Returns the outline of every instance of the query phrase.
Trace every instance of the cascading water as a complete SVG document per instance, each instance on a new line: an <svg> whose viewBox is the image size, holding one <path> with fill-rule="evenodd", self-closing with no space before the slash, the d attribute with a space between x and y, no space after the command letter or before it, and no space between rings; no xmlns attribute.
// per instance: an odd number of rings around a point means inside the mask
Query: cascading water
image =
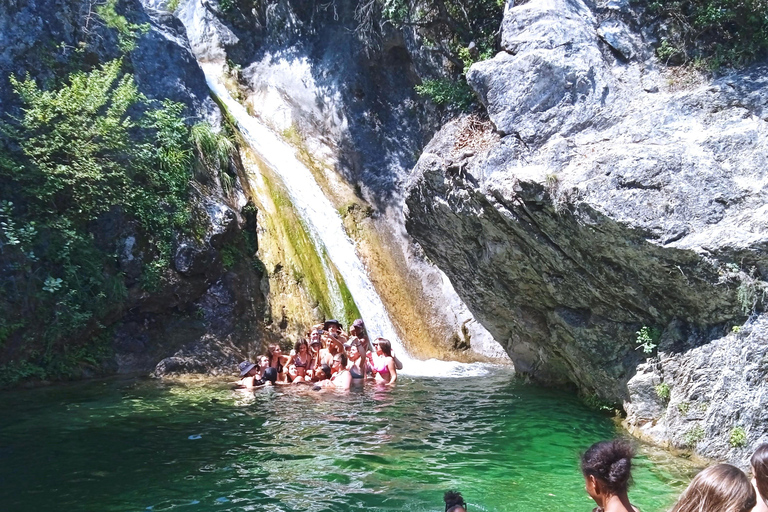
<svg viewBox="0 0 768 512"><path fill-rule="evenodd" d="M370 335L389 339L397 356L404 362L404 373L412 375L464 375L477 372L483 365L470 365L436 360L420 361L412 359L405 350L384 306L356 252L354 244L345 231L341 218L318 184L310 171L295 155L295 149L283 140L258 119L249 115L245 108L231 96L224 83L224 72L221 64L201 63L210 89L226 107L237 123L245 141L281 179L295 207L313 236L313 241L319 254L326 253L343 278L362 316Z"/></svg>

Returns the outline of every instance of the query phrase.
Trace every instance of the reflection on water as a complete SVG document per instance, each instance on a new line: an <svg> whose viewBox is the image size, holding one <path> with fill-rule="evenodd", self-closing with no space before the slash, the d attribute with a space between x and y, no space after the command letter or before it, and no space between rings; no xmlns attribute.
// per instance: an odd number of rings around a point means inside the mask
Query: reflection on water
<svg viewBox="0 0 768 512"><path fill-rule="evenodd" d="M108 381L0 394L0 508L4 511L25 511L50 506L62 511L216 511L241 510L299 511L442 510L442 492L451 488L462 490L473 511L590 511L593 505L584 492L577 457L590 443L616 435L612 421L585 408L569 395L524 385L503 373L472 379L403 378L395 389L366 388L345 394L323 393L290 388L262 389L252 393L231 392L227 384L208 380L169 383ZM662 511L682 489L691 472L676 461L658 462L639 456L631 498L644 512Z"/></svg>

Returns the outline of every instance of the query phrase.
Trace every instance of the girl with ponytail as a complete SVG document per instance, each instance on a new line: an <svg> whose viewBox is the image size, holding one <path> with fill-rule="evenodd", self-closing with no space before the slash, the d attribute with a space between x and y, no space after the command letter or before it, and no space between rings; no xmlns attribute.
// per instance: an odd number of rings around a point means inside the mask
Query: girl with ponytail
<svg viewBox="0 0 768 512"><path fill-rule="evenodd" d="M631 483L631 460L634 455L632 448L626 441L618 440L599 442L591 446L582 457L581 466L588 494L598 505L593 512L638 512L637 508L630 504L628 497L628 488Z"/></svg>

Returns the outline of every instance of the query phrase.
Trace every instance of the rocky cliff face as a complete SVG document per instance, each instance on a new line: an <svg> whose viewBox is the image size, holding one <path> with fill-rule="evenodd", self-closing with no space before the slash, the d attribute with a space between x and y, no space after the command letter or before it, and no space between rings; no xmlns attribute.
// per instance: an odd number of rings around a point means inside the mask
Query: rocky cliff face
<svg viewBox="0 0 768 512"><path fill-rule="evenodd" d="M159 288L151 293L141 286L142 269L153 260L137 224L115 210L97 219L91 231L98 246L115 251L117 272L125 279L126 302L101 321L109 336L106 359L80 364L81 376L115 372L147 372L156 368L157 373L188 371L216 371L223 368L229 373L237 361L256 351L266 334L262 322L266 302L261 287L261 271L248 261L226 261L225 251L248 252L243 243L243 232L256 233L255 217L244 212L245 200L239 183L225 193L217 179L204 184L196 182L191 198L198 216L195 236L178 233L172 249L171 265L163 274ZM185 113L190 122L206 118L216 125L221 115L210 97L204 77L190 50L183 25L170 14L143 9L140 3L130 1L117 4L117 13L136 25L148 24L136 39L136 49L125 54L120 50L119 33L96 14L96 3L75 0L60 2L42 0L31 2L5 2L0 17L0 111L4 121L6 115L18 115L19 104L8 79L11 74L22 77L27 73L48 88L74 70L91 68L122 56L124 67L133 74L141 92L150 99L179 101L188 107ZM18 360L23 351L23 332L18 332L0 349L0 363ZM72 343L77 344L95 334L89 330Z"/></svg>
<svg viewBox="0 0 768 512"><path fill-rule="evenodd" d="M643 35L631 29L637 18L623 1L599 9L578 0L535 0L507 8L502 29L502 53L471 68L467 78L487 108L492 127L465 118L445 126L429 143L412 174L407 199L406 226L430 259L446 272L479 321L505 346L518 369L542 381L573 384L583 392L615 402L634 399L627 384L647 357L637 333L647 326L649 353L666 337L688 340L702 352L761 305L768 260L767 120L768 86L760 66L714 79L663 69L655 60ZM764 427L749 430L750 441L765 433ZM695 366L686 351L674 356ZM712 362L713 373L720 374L719 362Z"/></svg>
<svg viewBox="0 0 768 512"><path fill-rule="evenodd" d="M658 356L638 366L636 375L628 382L629 399L625 405L627 417L624 423L630 432L653 443L676 449L692 449L706 457L722 460L731 460L746 468L755 447L768 441L768 317L760 315L729 334L710 341L711 334L703 330L691 330L680 324L675 324L662 339Z"/></svg>

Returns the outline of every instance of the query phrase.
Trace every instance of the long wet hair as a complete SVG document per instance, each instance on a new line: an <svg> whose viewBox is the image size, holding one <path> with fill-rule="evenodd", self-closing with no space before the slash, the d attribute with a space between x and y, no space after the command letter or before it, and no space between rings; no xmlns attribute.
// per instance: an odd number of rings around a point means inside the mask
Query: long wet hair
<svg viewBox="0 0 768 512"><path fill-rule="evenodd" d="M383 338L377 338L376 342L378 343L382 350L382 351L386 356L391 357L392 355L391 347L391 343L390 341Z"/></svg>
<svg viewBox="0 0 768 512"><path fill-rule="evenodd" d="M757 448L750 460L757 489L762 499L768 507L768 444L763 444Z"/></svg>
<svg viewBox="0 0 768 512"><path fill-rule="evenodd" d="M582 455L581 466L584 477L594 476L607 491L615 495L626 493L631 482L631 460L634 455L634 451L628 442L621 440L614 440L610 441L602 441L594 444Z"/></svg>
<svg viewBox="0 0 768 512"><path fill-rule="evenodd" d="M697 474L686 489L681 495L671 512L749 512L757 504L755 491L747 476L738 468L729 464L718 464L709 467Z"/></svg>

